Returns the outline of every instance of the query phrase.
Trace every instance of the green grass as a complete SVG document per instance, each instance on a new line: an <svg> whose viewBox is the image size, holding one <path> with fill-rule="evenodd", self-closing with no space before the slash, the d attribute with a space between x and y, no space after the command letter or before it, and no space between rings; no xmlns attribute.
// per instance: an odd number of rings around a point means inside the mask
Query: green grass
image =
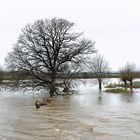
<svg viewBox="0 0 140 140"><path fill-rule="evenodd" d="M110 93L129 93L130 91L126 89L118 88L115 88L111 89L106 89L105 92Z"/></svg>
<svg viewBox="0 0 140 140"><path fill-rule="evenodd" d="M133 85L136 86L140 86L140 81L137 81L133 82Z"/></svg>

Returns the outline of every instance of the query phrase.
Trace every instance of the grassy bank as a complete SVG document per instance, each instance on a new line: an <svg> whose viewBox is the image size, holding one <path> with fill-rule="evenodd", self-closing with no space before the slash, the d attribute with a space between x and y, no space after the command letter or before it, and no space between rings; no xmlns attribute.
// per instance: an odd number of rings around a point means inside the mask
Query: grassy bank
<svg viewBox="0 0 140 140"><path fill-rule="evenodd" d="M131 89L136 88L140 88L140 81L135 81L134 83L133 81L133 86L130 86L130 84L124 85L126 84L111 84L104 87L108 89L105 90L105 92L112 93L130 93L131 91Z"/></svg>
<svg viewBox="0 0 140 140"><path fill-rule="evenodd" d="M114 88L110 89L106 89L105 92L110 93L127 93L131 92L127 89L119 88Z"/></svg>

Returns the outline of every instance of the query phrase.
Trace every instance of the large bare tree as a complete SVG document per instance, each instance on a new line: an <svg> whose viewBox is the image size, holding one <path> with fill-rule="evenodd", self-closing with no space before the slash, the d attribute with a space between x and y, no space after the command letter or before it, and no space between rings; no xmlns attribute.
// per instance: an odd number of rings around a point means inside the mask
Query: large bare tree
<svg viewBox="0 0 140 140"><path fill-rule="evenodd" d="M20 71L25 72L29 74L33 77L28 84L30 83L35 87L40 86L47 87L49 90L50 96L52 96L56 93L59 86L63 84L62 82L60 83L61 80L57 80L60 74L67 72L68 66L73 64L78 65L82 62L87 55L95 52L94 44L91 40L85 39L84 40L81 33L74 32L73 29L74 23L68 21L64 19L60 19L54 18L50 20L47 20L49 19L35 21L34 24L29 24L25 26L12 50L8 55L6 59L9 68L14 70L15 71ZM27 79L26 82L28 81Z"/></svg>
<svg viewBox="0 0 140 140"><path fill-rule="evenodd" d="M101 91L102 87L102 82L105 77L105 76L110 70L109 64L102 55L98 54L96 55L88 61L88 64L87 64L89 68L93 73L96 78L97 78L99 86L99 90Z"/></svg>

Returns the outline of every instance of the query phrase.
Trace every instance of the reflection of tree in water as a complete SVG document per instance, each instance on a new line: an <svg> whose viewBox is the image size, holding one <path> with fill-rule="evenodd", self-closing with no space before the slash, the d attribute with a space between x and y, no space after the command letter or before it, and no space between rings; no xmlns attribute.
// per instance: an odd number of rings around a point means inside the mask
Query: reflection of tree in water
<svg viewBox="0 0 140 140"><path fill-rule="evenodd" d="M82 83L85 87L87 84L86 80L83 80Z"/></svg>
<svg viewBox="0 0 140 140"><path fill-rule="evenodd" d="M130 93L133 94L133 88L130 88Z"/></svg>
<svg viewBox="0 0 140 140"><path fill-rule="evenodd" d="M97 99L97 103L100 105L102 105L102 93L100 91Z"/></svg>

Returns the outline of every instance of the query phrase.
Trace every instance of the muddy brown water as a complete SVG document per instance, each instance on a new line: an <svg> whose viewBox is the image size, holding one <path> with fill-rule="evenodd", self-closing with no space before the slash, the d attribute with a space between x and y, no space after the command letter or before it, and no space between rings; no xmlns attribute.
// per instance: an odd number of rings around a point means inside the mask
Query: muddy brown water
<svg viewBox="0 0 140 140"><path fill-rule="evenodd" d="M78 93L73 95L55 97L55 101L48 105L49 106L44 106L37 110L34 105L35 100L39 97L30 95L30 96L22 94L12 94L2 90L0 93L0 140L95 140L140 140L140 90L136 90L133 94L117 94L99 93L96 86L91 85L92 80L81 80Z"/></svg>

